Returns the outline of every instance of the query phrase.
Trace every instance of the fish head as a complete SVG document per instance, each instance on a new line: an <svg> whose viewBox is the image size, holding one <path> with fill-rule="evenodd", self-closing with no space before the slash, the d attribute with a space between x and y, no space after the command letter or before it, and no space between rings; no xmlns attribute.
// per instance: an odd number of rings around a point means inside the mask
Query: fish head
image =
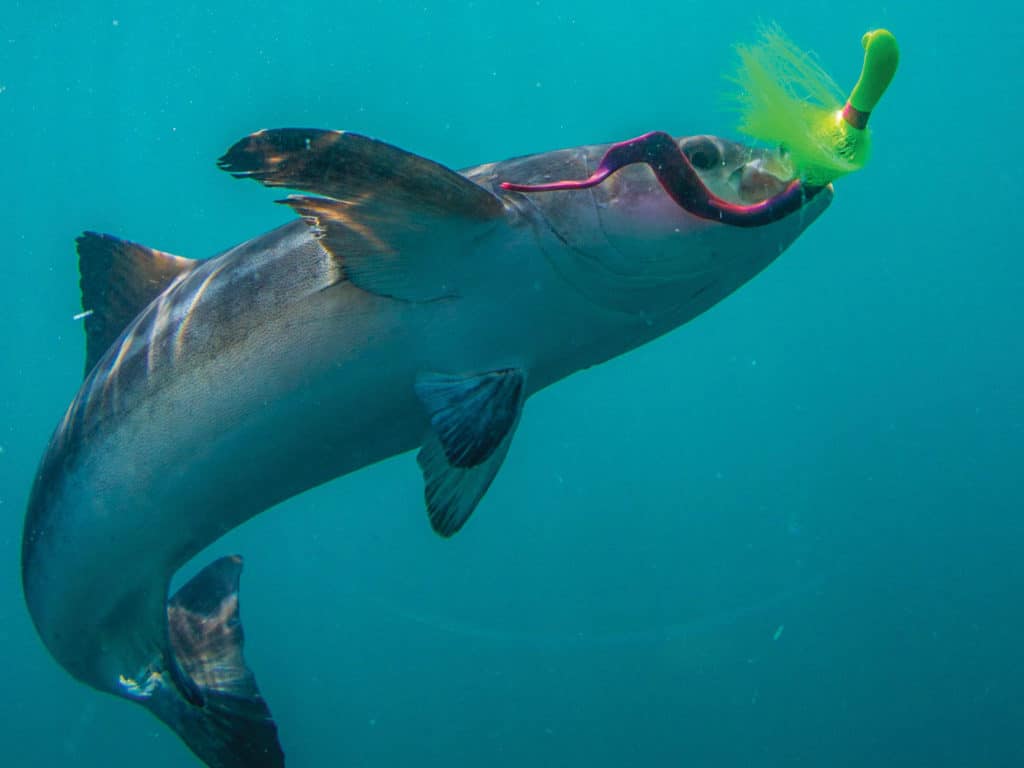
<svg viewBox="0 0 1024 768"><path fill-rule="evenodd" d="M591 189L554 193L563 200L547 217L549 224L568 247L559 271L597 303L622 311L639 314L667 330L699 314L757 274L782 253L828 207L834 194L830 186L803 202L800 208L776 221L759 226L743 227L699 217L683 208L667 192L648 165L638 163L625 166ZM703 135L677 139L678 145L711 193L729 203L747 205L759 203L784 190L794 177L794 170L784 149L753 148L719 137ZM593 147L587 165L595 168L604 148ZM575 195L574 205L566 204Z"/></svg>

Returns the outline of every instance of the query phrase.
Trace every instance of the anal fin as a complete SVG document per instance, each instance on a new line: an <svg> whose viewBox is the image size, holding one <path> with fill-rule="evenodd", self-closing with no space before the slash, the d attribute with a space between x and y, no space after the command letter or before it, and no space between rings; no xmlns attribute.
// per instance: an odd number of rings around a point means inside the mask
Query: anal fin
<svg viewBox="0 0 1024 768"><path fill-rule="evenodd" d="M284 756L278 741L276 725L243 656L243 632L239 614L238 591L242 562L241 557L233 556L219 559L201 571L179 590L169 602L167 609L171 650L177 667L171 677L184 676L186 690L180 690L181 682L164 686L146 703L155 714L174 729L191 750L211 768L284 768Z"/></svg>

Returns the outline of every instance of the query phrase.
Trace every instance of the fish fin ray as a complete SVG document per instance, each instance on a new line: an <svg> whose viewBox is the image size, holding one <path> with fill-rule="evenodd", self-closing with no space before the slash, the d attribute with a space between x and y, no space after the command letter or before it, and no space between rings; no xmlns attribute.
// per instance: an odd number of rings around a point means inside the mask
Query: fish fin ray
<svg viewBox="0 0 1024 768"><path fill-rule="evenodd" d="M494 194L445 166L381 141L352 132L289 128L259 131L244 138L231 147L218 162L218 166L239 178L253 178L270 187L288 187L363 206L394 207L421 213L483 220L502 217L505 205Z"/></svg>
<svg viewBox="0 0 1024 768"><path fill-rule="evenodd" d="M463 527L492 483L506 456L521 413L524 396L524 378L521 371L503 370L464 379L435 374L419 377L416 390L431 416L432 426L417 457L424 479L424 493L429 519L434 530L443 537L451 537Z"/></svg>
<svg viewBox="0 0 1024 768"><path fill-rule="evenodd" d="M424 477L424 494L430 523L435 532L445 538L451 537L463 527L490 486L507 453L512 435L508 434L488 459L481 464L468 468L453 467L447 461L444 450L437 436L430 432L416 458Z"/></svg>
<svg viewBox="0 0 1024 768"><path fill-rule="evenodd" d="M80 282L86 339L85 375L89 372L110 346L137 315L177 277L193 268L198 262L108 235L85 231L76 241L79 260Z"/></svg>
<svg viewBox="0 0 1024 768"><path fill-rule="evenodd" d="M219 559L202 570L178 591L169 602L167 609L171 649L180 672L194 688L200 701L190 701L189 696L168 685L150 705L155 714L171 726L198 757L213 768L283 768L284 758L277 736L277 728L242 654L244 638L239 612L238 591L242 560L238 555Z"/></svg>
<svg viewBox="0 0 1024 768"><path fill-rule="evenodd" d="M420 374L415 381L415 391L428 412L433 431L439 439L448 461L453 467L468 468L484 462L514 428L518 421L523 401L524 377L521 371L514 369L505 369L469 376L429 373Z"/></svg>
<svg viewBox="0 0 1024 768"><path fill-rule="evenodd" d="M267 186L298 189L312 194L291 195L282 201L312 225L321 243L342 266L346 279L365 291L406 301L427 301L456 296L468 270L485 268L478 258L480 240L506 218L503 201L483 187L444 166L379 141L348 132L290 129L257 132L235 144L221 159L220 166L239 177L255 178Z"/></svg>

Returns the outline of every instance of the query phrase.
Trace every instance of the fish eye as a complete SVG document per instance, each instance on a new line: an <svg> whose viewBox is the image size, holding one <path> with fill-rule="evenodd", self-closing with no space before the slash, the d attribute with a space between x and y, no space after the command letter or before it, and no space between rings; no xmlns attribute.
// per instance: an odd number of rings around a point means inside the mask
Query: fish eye
<svg viewBox="0 0 1024 768"><path fill-rule="evenodd" d="M717 144L710 139L702 137L693 141L683 148L684 153L694 167L698 170L706 171L723 164L723 159L721 151Z"/></svg>

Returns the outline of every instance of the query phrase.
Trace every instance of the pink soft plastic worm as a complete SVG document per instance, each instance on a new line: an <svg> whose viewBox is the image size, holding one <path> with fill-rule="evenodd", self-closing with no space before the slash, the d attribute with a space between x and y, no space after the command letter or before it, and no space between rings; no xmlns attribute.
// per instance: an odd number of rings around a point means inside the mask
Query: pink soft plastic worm
<svg viewBox="0 0 1024 768"><path fill-rule="evenodd" d="M585 180L569 180L533 185L504 182L499 185L505 190L528 193L569 190L581 190L596 186L620 169L630 164L645 163L651 167L663 188L679 206L698 217L741 227L756 227L774 222L794 212L825 187L804 185L800 180L793 180L782 191L760 202L747 205L731 203L713 194L704 184L699 175L673 138L665 132L655 131L611 146L605 154L595 172Z"/></svg>

